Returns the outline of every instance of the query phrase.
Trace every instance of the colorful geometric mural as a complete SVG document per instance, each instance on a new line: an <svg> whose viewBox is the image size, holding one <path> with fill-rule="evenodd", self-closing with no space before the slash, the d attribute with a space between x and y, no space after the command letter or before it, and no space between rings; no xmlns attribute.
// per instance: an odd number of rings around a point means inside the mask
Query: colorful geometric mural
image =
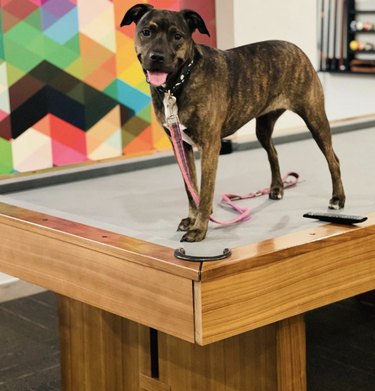
<svg viewBox="0 0 375 391"><path fill-rule="evenodd" d="M119 26L125 11L138 1L127 0L0 0L0 174L29 171L93 160L110 158L126 154L141 153L170 148L170 143L153 117L149 89L135 55L133 46L134 26L123 28ZM161 0L152 2L156 6L161 8L178 9L181 1Z"/></svg>

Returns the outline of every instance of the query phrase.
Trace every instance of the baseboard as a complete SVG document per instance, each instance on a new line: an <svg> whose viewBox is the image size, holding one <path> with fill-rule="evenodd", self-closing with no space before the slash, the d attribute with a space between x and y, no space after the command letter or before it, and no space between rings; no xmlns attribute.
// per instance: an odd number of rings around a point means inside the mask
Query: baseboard
<svg viewBox="0 0 375 391"><path fill-rule="evenodd" d="M0 273L0 303L3 302L28 296L45 291L45 289L40 287L7 275Z"/></svg>

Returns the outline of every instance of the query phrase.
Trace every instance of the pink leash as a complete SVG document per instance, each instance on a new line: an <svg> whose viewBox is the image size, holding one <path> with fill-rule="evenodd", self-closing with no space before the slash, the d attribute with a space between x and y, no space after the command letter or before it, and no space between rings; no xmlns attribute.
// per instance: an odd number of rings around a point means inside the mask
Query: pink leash
<svg viewBox="0 0 375 391"><path fill-rule="evenodd" d="M182 174L186 186L197 208L199 207L199 197L193 186L183 143L184 143L177 113L176 99L173 95L166 93L165 95L164 102L166 114L166 119L178 165ZM223 225L229 225L248 220L251 218L251 210L248 208L242 208L233 203L234 200L248 199L270 194L270 188L265 188L255 192L242 195L231 193L222 195L221 202L225 203L240 215L232 220L226 221L219 220L211 215L209 220L215 223ZM283 179L284 190L285 189L293 187L298 183L299 176L296 172L289 172Z"/></svg>
<svg viewBox="0 0 375 391"><path fill-rule="evenodd" d="M249 220L251 217L251 210L248 208L241 208L232 202L235 200L240 200L254 198L261 196L266 195L270 193L270 188L265 188L254 192L243 195L235 194L231 193L223 194L221 201L225 203L231 207L240 214L238 217L230 221L225 222L218 220L211 215L210 220L218 224L228 225L243 221ZM283 185L284 189L288 188L293 187L297 184L299 177L297 173L293 172L289 172L286 176L283 177Z"/></svg>

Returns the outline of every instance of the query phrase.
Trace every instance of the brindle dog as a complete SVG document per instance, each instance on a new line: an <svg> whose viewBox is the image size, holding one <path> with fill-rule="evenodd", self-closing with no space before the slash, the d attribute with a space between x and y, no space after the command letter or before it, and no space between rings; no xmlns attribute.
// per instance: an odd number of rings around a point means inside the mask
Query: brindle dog
<svg viewBox="0 0 375 391"><path fill-rule="evenodd" d="M231 135L250 120L256 117L256 136L267 152L272 174L270 199L279 199L283 198L283 185L280 173L277 154L271 138L275 122L286 110L290 110L302 117L328 162L332 180L333 192L328 208L337 209L344 207L345 199L338 158L333 151L330 128L325 112L323 91L317 74L306 55L294 44L282 41L267 41L248 45L225 51L197 44L192 39L192 34L197 28L200 33L210 35L203 20L195 11L185 10L178 12L156 9L148 4L137 4L126 12L120 26L136 23L135 44L136 53L151 87L152 100L157 117L161 124L165 123L163 100L165 90L172 90L177 99L180 122L187 127L186 132L201 152L201 179L199 208L195 207L189 195L189 216L181 221L177 230L186 231L181 241L202 241L205 237L212 208L216 174L222 138ZM186 143L185 147L196 190L197 184L192 146ZM185 82L179 83L183 74Z"/></svg>

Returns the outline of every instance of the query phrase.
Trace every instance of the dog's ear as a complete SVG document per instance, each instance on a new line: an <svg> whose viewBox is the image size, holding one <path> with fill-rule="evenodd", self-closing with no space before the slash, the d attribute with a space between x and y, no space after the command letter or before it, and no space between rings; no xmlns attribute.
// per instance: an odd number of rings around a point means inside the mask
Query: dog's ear
<svg viewBox="0 0 375 391"><path fill-rule="evenodd" d="M137 24L144 14L154 8L152 5L148 4L136 4L128 10L124 16L120 26L121 27L125 25L130 25L133 21L136 25Z"/></svg>
<svg viewBox="0 0 375 391"><path fill-rule="evenodd" d="M193 33L197 28L200 33L209 35L210 36L209 32L202 17L196 12L192 10L187 9L180 11L180 12L186 21L189 26L191 33Z"/></svg>

